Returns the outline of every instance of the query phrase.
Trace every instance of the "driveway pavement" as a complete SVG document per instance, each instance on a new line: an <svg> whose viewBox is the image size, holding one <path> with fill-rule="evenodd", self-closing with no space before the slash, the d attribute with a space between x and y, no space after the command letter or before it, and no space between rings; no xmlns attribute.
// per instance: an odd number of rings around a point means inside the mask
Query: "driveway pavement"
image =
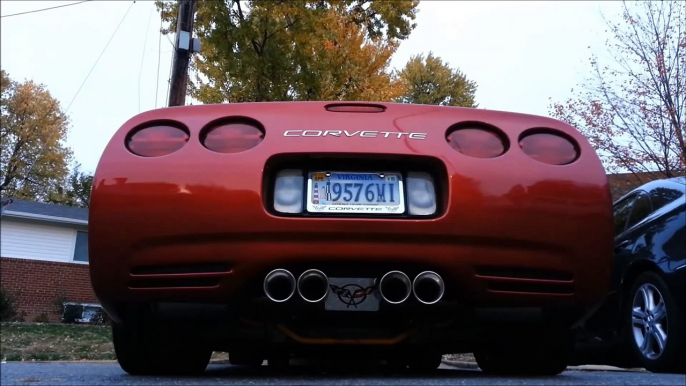
<svg viewBox="0 0 686 386"><path fill-rule="evenodd" d="M35 363L10 362L0 364L1 385L188 385L286 385L290 384L309 385L454 385L613 385L685 385L686 381L684 375L662 374L654 374L645 372L597 371L568 371L556 377L520 377L516 378L490 377L475 369L460 369L445 365L433 372L425 374L401 373L395 371L376 368L361 368L356 365L351 366L322 368L318 367L296 366L286 371L276 373L264 367L257 369L249 369L221 364L211 364L201 376L189 378L136 377L124 373L116 363Z"/></svg>

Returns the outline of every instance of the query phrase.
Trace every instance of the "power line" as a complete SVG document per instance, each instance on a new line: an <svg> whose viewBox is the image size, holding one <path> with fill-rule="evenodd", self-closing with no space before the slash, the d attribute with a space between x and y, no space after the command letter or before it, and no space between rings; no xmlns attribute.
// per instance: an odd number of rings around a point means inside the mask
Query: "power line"
<svg viewBox="0 0 686 386"><path fill-rule="evenodd" d="M67 108L64 112L65 114L69 111L71 106L80 92L89 77L94 69L115 35L121 25L131 9L135 1L133 1L105 46L93 65L88 74L72 99ZM16 189L14 194L23 188L31 173L36 163L40 160L46 147L52 141L46 141L41 148L37 156L35 161L31 164L28 170L25 174L25 176L21 183L21 189Z"/></svg>
<svg viewBox="0 0 686 386"><path fill-rule="evenodd" d="M68 112L71 106L80 92L102 56L113 39L121 25L131 9L135 1L132 3L114 31L104 48L98 57L84 80L66 109L64 113Z"/></svg>
<svg viewBox="0 0 686 386"><path fill-rule="evenodd" d="M2 18L16 16L33 13L60 8L75 5L91 1L93 0L85 0L74 3L73 3L57 6L29 11L22 12L13 14L5 15L0 16Z"/></svg>

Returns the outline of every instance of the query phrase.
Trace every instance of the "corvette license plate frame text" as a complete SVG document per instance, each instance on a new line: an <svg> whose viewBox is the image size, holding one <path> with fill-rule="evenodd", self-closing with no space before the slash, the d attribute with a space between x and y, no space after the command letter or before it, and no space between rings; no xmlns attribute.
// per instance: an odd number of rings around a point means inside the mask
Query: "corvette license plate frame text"
<svg viewBox="0 0 686 386"><path fill-rule="evenodd" d="M308 174L306 204L307 211L313 213L332 213L351 214L396 215L405 213L405 195L402 174L398 172L350 172L328 171L315 171Z"/></svg>

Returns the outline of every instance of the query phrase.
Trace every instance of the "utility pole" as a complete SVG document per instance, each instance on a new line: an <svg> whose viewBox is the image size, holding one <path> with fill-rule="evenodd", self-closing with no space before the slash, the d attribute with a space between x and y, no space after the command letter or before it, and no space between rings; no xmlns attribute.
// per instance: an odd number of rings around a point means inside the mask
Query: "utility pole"
<svg viewBox="0 0 686 386"><path fill-rule="evenodd" d="M196 0L178 0L178 12L176 38L176 42L173 60L172 76L170 82L170 88L168 106L184 106L188 81L188 71L191 54L200 51L199 39L192 39L193 26L196 4Z"/></svg>

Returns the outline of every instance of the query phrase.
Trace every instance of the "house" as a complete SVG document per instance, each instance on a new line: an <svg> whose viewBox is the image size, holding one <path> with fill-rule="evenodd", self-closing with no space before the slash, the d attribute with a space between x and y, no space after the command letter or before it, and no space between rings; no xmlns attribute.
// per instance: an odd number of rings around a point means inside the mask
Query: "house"
<svg viewBox="0 0 686 386"><path fill-rule="evenodd" d="M3 292L13 299L18 314L26 321L43 320L60 321L65 304L74 303L97 306L97 299L93 293L89 275L88 258L88 209L20 200L3 200L0 231L0 286Z"/></svg>

